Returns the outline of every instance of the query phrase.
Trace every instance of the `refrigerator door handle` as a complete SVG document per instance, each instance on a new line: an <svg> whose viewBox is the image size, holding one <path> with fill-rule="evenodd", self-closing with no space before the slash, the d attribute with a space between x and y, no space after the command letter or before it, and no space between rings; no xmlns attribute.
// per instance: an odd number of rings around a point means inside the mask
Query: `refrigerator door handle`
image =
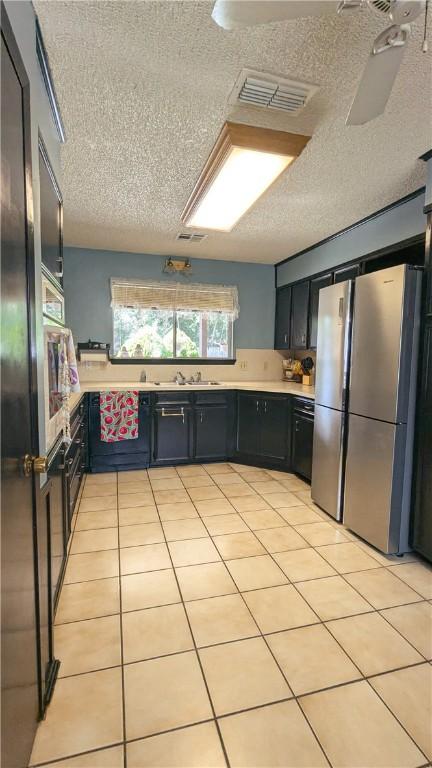
<svg viewBox="0 0 432 768"><path fill-rule="evenodd" d="M342 297L340 297L339 302L339 307L338 312L339 318L342 322L344 318L344 298Z"/></svg>

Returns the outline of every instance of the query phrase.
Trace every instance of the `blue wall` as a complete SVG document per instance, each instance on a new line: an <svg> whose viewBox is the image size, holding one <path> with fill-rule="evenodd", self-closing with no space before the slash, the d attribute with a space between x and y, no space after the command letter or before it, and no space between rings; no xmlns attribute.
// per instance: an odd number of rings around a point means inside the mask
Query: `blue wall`
<svg viewBox="0 0 432 768"><path fill-rule="evenodd" d="M112 313L110 305L110 277L145 278L159 280L174 280L173 276L163 274L162 270L166 257L162 256L75 248L65 248L64 261L64 285L66 309L66 323L73 331L75 342L85 341L89 338L112 343ZM240 315L234 326L234 347L242 349L272 349L274 342L274 266L215 260L192 259L193 274L192 281L197 282L237 285L239 293Z"/></svg>
<svg viewBox="0 0 432 768"><path fill-rule="evenodd" d="M423 212L425 198L424 191L416 197L364 223L359 225L324 244L312 248L302 255L284 264L277 268L277 286L285 285L335 267L339 265L361 257L388 246L425 232L426 226L426 218Z"/></svg>

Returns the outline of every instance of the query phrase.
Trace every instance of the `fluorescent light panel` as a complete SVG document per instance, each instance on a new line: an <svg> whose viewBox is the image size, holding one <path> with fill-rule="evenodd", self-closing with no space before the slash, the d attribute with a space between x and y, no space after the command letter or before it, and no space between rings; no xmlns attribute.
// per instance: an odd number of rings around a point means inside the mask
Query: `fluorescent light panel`
<svg viewBox="0 0 432 768"><path fill-rule="evenodd" d="M296 158L309 140L310 137L226 122L182 215L182 222L189 227L229 232L246 212L280 175Z"/></svg>
<svg viewBox="0 0 432 768"><path fill-rule="evenodd" d="M236 147L230 150L228 157L205 194L189 221L189 226L194 227L226 231L230 231L237 222L295 158Z"/></svg>

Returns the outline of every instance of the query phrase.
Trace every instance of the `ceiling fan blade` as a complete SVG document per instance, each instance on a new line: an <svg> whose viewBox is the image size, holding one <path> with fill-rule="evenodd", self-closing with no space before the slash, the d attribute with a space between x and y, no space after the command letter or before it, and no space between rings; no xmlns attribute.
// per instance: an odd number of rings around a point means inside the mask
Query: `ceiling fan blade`
<svg viewBox="0 0 432 768"><path fill-rule="evenodd" d="M298 18L331 14L336 13L339 3L335 0L216 0L212 14L213 20L221 27L227 30L287 20L294 20Z"/></svg>
<svg viewBox="0 0 432 768"><path fill-rule="evenodd" d="M400 67L406 46L405 42L402 44L383 48L376 53L372 51L368 60L355 96L346 119L346 125L361 125L368 122L383 113L392 90L394 82ZM379 40L383 37L383 32L374 43L374 50ZM409 35L405 29L405 41Z"/></svg>

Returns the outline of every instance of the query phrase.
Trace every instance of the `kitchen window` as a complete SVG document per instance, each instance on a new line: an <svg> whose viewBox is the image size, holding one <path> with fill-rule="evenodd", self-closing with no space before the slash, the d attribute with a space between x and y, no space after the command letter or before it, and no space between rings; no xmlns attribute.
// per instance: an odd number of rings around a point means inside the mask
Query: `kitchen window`
<svg viewBox="0 0 432 768"><path fill-rule="evenodd" d="M237 288L233 286L194 284L183 285L175 282L135 281L112 278L111 286L113 318L114 356L120 358L183 359L199 359L216 360L233 358L233 324L239 313Z"/></svg>

